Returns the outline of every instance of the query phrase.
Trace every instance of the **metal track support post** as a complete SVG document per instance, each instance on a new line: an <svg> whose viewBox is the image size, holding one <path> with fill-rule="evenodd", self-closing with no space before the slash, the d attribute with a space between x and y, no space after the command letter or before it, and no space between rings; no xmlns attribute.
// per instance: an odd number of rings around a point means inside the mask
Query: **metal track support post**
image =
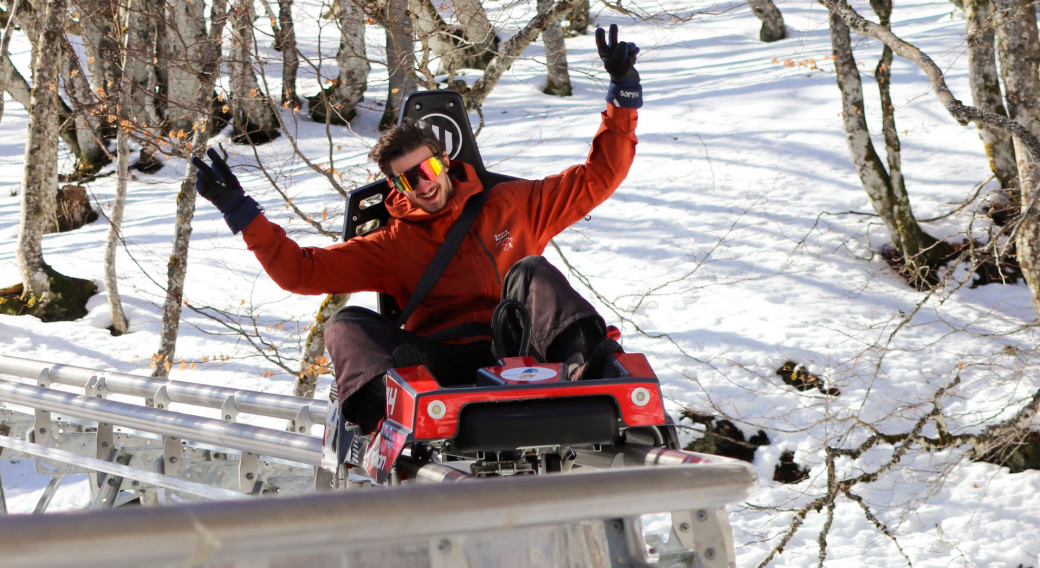
<svg viewBox="0 0 1040 568"><path fill-rule="evenodd" d="M604 526L608 548L609 556L612 568L648 568L652 566L646 562L646 556L639 519L636 517L611 519L604 521Z"/></svg>
<svg viewBox="0 0 1040 568"><path fill-rule="evenodd" d="M93 504L93 509L100 509L113 508L119 495L124 478L120 476L114 475L107 473L98 474L100 487L94 499ZM132 458L131 454L113 448L111 454L110 459L106 460L121 465L128 466Z"/></svg>
<svg viewBox="0 0 1040 568"><path fill-rule="evenodd" d="M114 440L113 427L111 423L98 422L96 434L96 448L95 457L109 461L114 460ZM85 396L96 398L106 399L110 393L104 378L94 375L87 381L84 391ZM96 472L90 472L89 477L92 497L96 500L103 483L100 475Z"/></svg>
<svg viewBox="0 0 1040 568"><path fill-rule="evenodd" d="M227 397L221 407L220 412L221 417L224 421L231 422L236 422L240 411L236 403L235 395Z"/></svg>
<svg viewBox="0 0 1040 568"><path fill-rule="evenodd" d="M289 422L289 430L295 432L306 434L309 434L312 426L316 424L310 417L310 411L308 407L302 407L299 411L294 419Z"/></svg>
<svg viewBox="0 0 1040 568"><path fill-rule="evenodd" d="M163 466L162 473L167 476L175 477L179 469L184 458L181 439L175 437L163 436L164 445L162 462Z"/></svg>
<svg viewBox="0 0 1040 568"><path fill-rule="evenodd" d="M35 443L48 446L52 445L52 432L50 411L34 408L34 420L32 436L32 440L27 440ZM52 383L48 369L44 369L39 374L37 381L37 385L41 388L49 388Z"/></svg>
<svg viewBox="0 0 1040 568"><path fill-rule="evenodd" d="M736 566L732 529L724 508L702 509L672 512L672 538L677 539L681 546L688 550L695 550L698 562L706 568L732 568Z"/></svg>
<svg viewBox="0 0 1040 568"><path fill-rule="evenodd" d="M65 474L55 474L49 482L35 508L33 514L35 515L39 515L44 513L51 503L55 494L64 478Z"/></svg>
<svg viewBox="0 0 1040 568"><path fill-rule="evenodd" d="M259 455L249 452L242 452L239 464L239 469L240 491L247 494L253 494L259 480Z"/></svg>

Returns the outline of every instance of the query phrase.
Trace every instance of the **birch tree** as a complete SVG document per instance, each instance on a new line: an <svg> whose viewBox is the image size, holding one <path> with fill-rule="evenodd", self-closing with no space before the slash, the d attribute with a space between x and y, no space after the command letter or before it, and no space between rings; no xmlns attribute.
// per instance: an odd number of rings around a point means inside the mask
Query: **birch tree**
<svg viewBox="0 0 1040 568"><path fill-rule="evenodd" d="M898 143L885 69L881 72L879 82L884 113L885 138L889 159L889 170L885 168L872 143L866 121L862 85L852 49L849 29L840 16L832 13L830 17L830 32L837 82L842 98L844 127L850 156L873 207L885 224L894 250L896 262L902 264L904 274L914 285L927 285L934 277L934 269L941 262L943 251L937 240L922 229L913 215L901 172ZM889 63L892 53L886 51Z"/></svg>
<svg viewBox="0 0 1040 568"><path fill-rule="evenodd" d="M543 93L558 96L570 96L572 91L567 62L567 54L562 27L558 18L554 21L548 23L542 33L542 37L546 55L547 75L547 82ZM537 0L537 8L539 12L543 12L551 8L553 0Z"/></svg>
<svg viewBox="0 0 1040 568"><path fill-rule="evenodd" d="M58 88L61 50L54 47L61 45L68 4L66 0L39 0L35 8L38 15L37 35L33 39L33 83L29 113L29 124L26 138L21 200L21 210L16 257L22 284L21 299L32 312L47 320L62 319L74 319L86 314L85 299L97 291L92 282L68 277L54 271L44 260L42 243L46 220L53 216L58 178L58 109L56 93Z"/></svg>
<svg viewBox="0 0 1040 568"><path fill-rule="evenodd" d="M386 42L387 63L389 74L389 90L386 104L379 125L379 130L384 130L396 124L399 114L401 104L405 97L418 90L413 78L414 62L414 52L412 20L408 13L408 0L387 0L383 14Z"/></svg>
<svg viewBox="0 0 1040 568"><path fill-rule="evenodd" d="M254 40L253 23L256 18L252 0L235 0L230 11L231 36L227 59L230 89L230 100L234 132L233 139L236 143L261 144L276 138L279 134L279 124L266 94L262 92L252 65Z"/></svg>
<svg viewBox="0 0 1040 568"><path fill-rule="evenodd" d="M1003 104L999 77L996 62L993 0L966 0L963 5L965 13L970 86L974 107L1004 116L1008 116ZM979 132L984 145L991 169L1003 188L1011 188L1017 176L1016 156L1011 135L1005 131L990 125L978 124Z"/></svg>
<svg viewBox="0 0 1040 568"><path fill-rule="evenodd" d="M1007 99L1009 117L1021 126L1035 138L1040 134L1040 108L1036 105L1040 92L1040 46L1034 5L1027 0L993 0L998 51ZM1040 314L1040 212L1034 205L1037 185L1040 181L1037 174L1038 156L1031 155L1021 136L1015 136L1014 143L1022 209L1017 229L1016 248L1018 259L1031 291L1034 307Z"/></svg>
<svg viewBox="0 0 1040 568"><path fill-rule="evenodd" d="M500 44L499 40L489 20L480 0L453 0L452 6L460 28L465 37L463 66L478 69L485 69L497 52Z"/></svg>
<svg viewBox="0 0 1040 568"><path fill-rule="evenodd" d="M12 34L14 27L14 16L16 15L22 0L15 0L11 3L6 24L0 45L0 120L2 120L4 109L4 98L2 95L8 88L8 84L13 82L13 77L9 79L10 71L14 68L9 56L9 47Z"/></svg>
<svg viewBox="0 0 1040 568"><path fill-rule="evenodd" d="M278 26L276 34L281 51L283 64L282 71L282 88L281 103L284 108L297 108L300 103L296 88L296 82L299 60L297 52L294 22L292 15L293 0L279 0Z"/></svg>
<svg viewBox="0 0 1040 568"><path fill-rule="evenodd" d="M198 113L196 106L202 86L202 78L197 67L202 58L207 39L204 2L195 0L166 0L165 31L162 38L161 52L166 64L166 90L165 105L167 128L170 132L176 134L192 132Z"/></svg>
<svg viewBox="0 0 1040 568"><path fill-rule="evenodd" d="M364 38L364 28L366 17L361 7L352 0L341 0L336 14L340 35L340 43L336 58L338 69L337 77L330 86L310 100L310 114L313 121L341 125L347 125L356 115L356 105L362 101L367 85L367 78L370 71Z"/></svg>
<svg viewBox="0 0 1040 568"><path fill-rule="evenodd" d="M189 158L177 200L177 210L175 220L173 245L168 266L167 294L163 306L163 315L159 349L153 359L153 377L167 377L175 352L183 299L183 288L187 267L188 255L196 195L194 184L196 171ZM202 157L205 151L206 133L213 89L220 70L221 39L227 18L227 0L212 0L209 34L202 45L198 76L200 80L194 103L190 107L196 109L194 118L197 127L193 129L190 151L192 156Z"/></svg>
<svg viewBox="0 0 1040 568"><path fill-rule="evenodd" d="M117 115L133 124L132 128L149 134L157 130L161 121L156 96L157 76L156 72L158 23L163 19L163 0L130 0L125 13L124 30L118 35L126 37L123 42L122 71L118 91L119 105ZM146 142L142 146L140 160L142 164L152 163L155 146ZM150 134L140 138L146 141L154 139Z"/></svg>
<svg viewBox="0 0 1040 568"><path fill-rule="evenodd" d="M329 294L323 301L316 315L315 325L310 329L301 354L298 377L294 389L294 396L313 398L316 385L317 377L328 370L328 366L324 356L326 349L325 337L324 332L326 324L338 310L345 306L351 294Z"/></svg>

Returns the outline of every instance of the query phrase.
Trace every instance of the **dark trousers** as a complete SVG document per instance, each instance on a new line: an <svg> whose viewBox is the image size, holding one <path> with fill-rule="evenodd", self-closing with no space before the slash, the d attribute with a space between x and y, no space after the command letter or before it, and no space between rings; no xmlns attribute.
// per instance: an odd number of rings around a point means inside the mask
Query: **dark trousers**
<svg viewBox="0 0 1040 568"><path fill-rule="evenodd" d="M334 365L337 390L345 419L359 425L365 432L374 429L385 412L385 372L393 367L392 354L397 347L408 344L416 345L428 358L430 370L440 385L446 386L473 383L478 369L496 364L490 341L479 341L462 344L440 343L398 328L391 320L366 308L348 307L339 311L325 327L326 345ZM571 287L562 274L541 256L530 256L516 263L503 280L502 300L517 300L526 306L531 315L531 352L551 362L560 362L576 352L586 353L605 337L605 324L594 308ZM518 336L518 322L506 323L506 343Z"/></svg>

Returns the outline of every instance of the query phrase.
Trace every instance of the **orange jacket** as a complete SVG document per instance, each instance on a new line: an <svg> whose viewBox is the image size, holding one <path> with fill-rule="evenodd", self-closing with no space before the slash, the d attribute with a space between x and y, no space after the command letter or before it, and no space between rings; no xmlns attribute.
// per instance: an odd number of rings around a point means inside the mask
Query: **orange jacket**
<svg viewBox="0 0 1040 568"><path fill-rule="evenodd" d="M540 255L551 238L581 219L608 198L626 177L635 154L637 111L608 105L586 162L539 181L519 180L496 184L476 221L438 283L406 322L405 329L425 336L467 322L488 323L501 295L502 278L514 263L529 255ZM284 230L260 214L242 233L248 247L276 283L287 291L303 294L351 293L367 290L390 294L403 307L468 198L483 189L471 165L456 162L451 169L455 193L443 210L430 214L412 205L401 193L391 192L386 202L392 218L386 226L364 235L325 248L301 247L287 237Z"/></svg>

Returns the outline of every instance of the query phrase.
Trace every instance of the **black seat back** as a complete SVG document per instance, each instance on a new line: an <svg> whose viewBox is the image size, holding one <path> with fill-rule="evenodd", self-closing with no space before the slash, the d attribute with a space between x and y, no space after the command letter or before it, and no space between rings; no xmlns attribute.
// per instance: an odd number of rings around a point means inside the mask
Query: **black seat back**
<svg viewBox="0 0 1040 568"><path fill-rule="evenodd" d="M458 160L471 164L485 188L489 189L498 183L516 178L493 173L486 170L475 141L462 96L451 90L413 92L403 102L398 124L405 118L426 121L445 147L449 160ZM390 218L385 201L391 189L385 177L352 191L346 198L345 224L342 237L344 241L384 226ZM401 310L392 296L379 293L378 312L395 322Z"/></svg>

